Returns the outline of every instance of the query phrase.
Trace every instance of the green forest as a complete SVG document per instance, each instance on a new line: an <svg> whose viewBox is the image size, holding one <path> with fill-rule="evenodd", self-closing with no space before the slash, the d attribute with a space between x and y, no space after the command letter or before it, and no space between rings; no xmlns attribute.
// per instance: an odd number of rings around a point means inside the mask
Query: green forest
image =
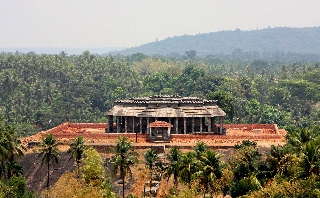
<svg viewBox="0 0 320 198"><path fill-rule="evenodd" d="M195 50L186 51L184 57L148 56L142 53L138 53L126 56L119 55L111 56L99 56L86 51L79 55L68 55L63 51L58 55L36 54L32 52L26 54L18 53L0 53L0 81L2 89L0 91L0 114L10 123L14 123L19 136L24 136L34 132L51 128L65 122L106 122L105 112L112 107L115 100L124 99L132 97L144 97L154 95L170 95L177 94L184 97L191 96L218 100L218 104L227 114L225 123L275 123L281 127L300 126L307 126L318 123L320 114L320 80L320 64L316 62L291 61L293 54L278 54L278 58L285 61L246 58L245 53L241 49L237 49L229 56L220 56L211 55L204 57L198 57Z"/></svg>
<svg viewBox="0 0 320 198"><path fill-rule="evenodd" d="M66 173L46 193L52 197L60 197L59 193L82 193L80 197L90 194L94 197L119 197L114 191L108 174L114 177L120 176L124 180L128 177L136 164L144 164L149 173L162 172L165 178L173 179L175 184L163 197L206 197L218 194L229 194L233 197L244 195L248 197L319 197L320 151L319 147L320 87L320 64L307 54L284 53L273 54L270 59L255 57L253 52L247 52L236 48L231 55L219 55L197 56L197 51L193 50L185 51L184 56L151 56L141 53L137 53L127 56L117 55L101 56L86 51L79 55L69 55L63 51L59 54L53 55L29 53L0 53L0 81L2 89L0 91L0 143L1 177L5 178L0 181L1 190L0 197L37 197L34 192L26 190L26 181L22 174L23 168L13 158L22 155L25 149L16 136L24 136L54 127L64 122L106 122L105 112L112 107L115 100L156 95L168 95L195 96L208 99L218 100L218 104L227 114L225 123L274 123L288 131L287 142L284 146L271 146L270 150L264 153L258 149L255 142L246 141L234 146L232 155L226 159L200 142L190 151L182 152L174 146L166 155L167 164L155 163L159 156L151 149L143 153L144 160L137 160L138 155L133 149L127 139L120 137L112 158L104 164L96 150L85 147L85 139L79 138L70 143L69 156L77 162L76 170L71 173ZM39 156L48 167L48 188L50 166L59 161L59 143L55 137L49 135L38 144ZM120 171L122 166L126 168L125 173Z"/></svg>

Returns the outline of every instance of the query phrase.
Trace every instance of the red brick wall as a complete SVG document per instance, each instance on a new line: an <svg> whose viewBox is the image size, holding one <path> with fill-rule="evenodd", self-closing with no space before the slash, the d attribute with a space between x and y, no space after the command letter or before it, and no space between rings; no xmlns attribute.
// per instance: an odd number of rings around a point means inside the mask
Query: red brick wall
<svg viewBox="0 0 320 198"><path fill-rule="evenodd" d="M244 135L208 135L200 134L202 135L185 134L187 135L181 134L171 134L171 140L182 139L215 139L219 140L228 139L258 139L262 140L273 139L280 139L284 138L280 135L273 134L267 135L250 135L252 134Z"/></svg>
<svg viewBox="0 0 320 198"><path fill-rule="evenodd" d="M95 128L93 129L98 128L107 128L108 126L108 124L106 123L69 123L69 127L74 128Z"/></svg>
<svg viewBox="0 0 320 198"><path fill-rule="evenodd" d="M202 140L200 139L207 140L247 140L245 139L260 140L283 139L279 132L276 124L224 124L224 127L228 129L237 129L252 131L252 129L260 129L264 130L264 134L254 134L250 133L246 135L222 135L190 134L171 134L171 141L181 140L194 139ZM64 131L69 128L67 127L80 129L83 128L105 128L109 125L106 123L64 123L42 133L41 134L43 137L47 133L53 134L59 138L68 138L68 139L77 137L82 136L87 139L98 140L105 140L118 139L119 136L124 136L128 137L130 141L135 141L136 137L136 133L92 133L88 132L78 133L69 133ZM137 134L138 141L142 142L146 141L148 135L144 134Z"/></svg>
<svg viewBox="0 0 320 198"><path fill-rule="evenodd" d="M264 133L273 134L279 134L278 128L276 124L223 124L223 127L227 129L240 129L246 131L252 131L254 129L262 129ZM220 124L217 124L218 127L220 127Z"/></svg>
<svg viewBox="0 0 320 198"><path fill-rule="evenodd" d="M44 132L45 133L53 133L51 134L57 133L66 129L69 127L69 123L64 123L62 124L57 126Z"/></svg>
<svg viewBox="0 0 320 198"><path fill-rule="evenodd" d="M239 128L241 129L243 128L252 129L250 130L255 129L272 129L276 130L277 129L277 125L275 124L223 124L224 128ZM220 125L218 124L217 124L218 126Z"/></svg>

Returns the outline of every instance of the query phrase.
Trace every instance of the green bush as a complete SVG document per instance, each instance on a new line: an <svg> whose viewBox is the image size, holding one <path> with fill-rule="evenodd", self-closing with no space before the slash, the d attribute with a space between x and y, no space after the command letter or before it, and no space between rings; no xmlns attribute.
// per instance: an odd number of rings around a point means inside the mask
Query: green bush
<svg viewBox="0 0 320 198"><path fill-rule="evenodd" d="M233 197L238 197L246 194L249 192L250 192L261 189L262 187L261 185L255 176L250 176L252 177L245 177L238 181L233 183L231 186L230 190L232 198Z"/></svg>

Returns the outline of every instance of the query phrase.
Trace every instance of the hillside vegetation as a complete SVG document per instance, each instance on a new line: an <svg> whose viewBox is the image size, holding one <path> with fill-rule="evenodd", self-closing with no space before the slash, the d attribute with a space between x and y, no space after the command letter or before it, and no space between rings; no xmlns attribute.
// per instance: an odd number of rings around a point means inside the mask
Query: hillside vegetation
<svg viewBox="0 0 320 198"><path fill-rule="evenodd" d="M229 54L235 49L240 48L245 51L252 51L260 53L269 52L273 53L279 51L277 52L309 53L314 53L319 54L320 48L320 27L293 28L285 27L278 27L274 28L269 28L257 30L243 31L239 29L234 30L214 32L202 34L177 36L154 42L112 53L113 54L118 54L127 55L139 52L144 53L148 55L152 55L156 54L165 55L177 53L181 55L188 50L196 50L199 55L220 54L222 53Z"/></svg>
<svg viewBox="0 0 320 198"><path fill-rule="evenodd" d="M7 123L0 121L0 132L1 159L0 174L0 197L95 197L144 197L143 194L166 198L184 198L207 197L226 195L237 197L319 197L320 157L320 133L319 127L303 128L295 128L288 131L287 142L284 146L272 146L268 148L259 148L254 141L244 140L241 144L237 144L227 152L220 150L213 150L200 140L191 150L181 150L177 147L168 148L161 156L153 148L136 151L126 137L119 137L115 146L102 153L86 145L86 140L81 137L70 140L68 153L62 153L58 145L57 138L48 133L41 141L35 150L38 154L28 154L20 161L21 165L13 159L19 157L16 151L22 147L20 142L14 141L13 128ZM158 184L161 187L151 192L148 187L153 183ZM222 156L223 152L229 155Z"/></svg>

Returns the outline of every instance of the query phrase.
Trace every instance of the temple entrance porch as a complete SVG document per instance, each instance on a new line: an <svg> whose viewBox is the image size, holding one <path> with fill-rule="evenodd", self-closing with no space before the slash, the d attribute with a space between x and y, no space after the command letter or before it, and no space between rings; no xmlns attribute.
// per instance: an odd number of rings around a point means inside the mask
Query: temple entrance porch
<svg viewBox="0 0 320 198"><path fill-rule="evenodd" d="M148 137L148 141L151 142L170 142L170 136L171 128L173 125L164 121L157 121L153 122L148 125L148 130L149 128L150 133Z"/></svg>

